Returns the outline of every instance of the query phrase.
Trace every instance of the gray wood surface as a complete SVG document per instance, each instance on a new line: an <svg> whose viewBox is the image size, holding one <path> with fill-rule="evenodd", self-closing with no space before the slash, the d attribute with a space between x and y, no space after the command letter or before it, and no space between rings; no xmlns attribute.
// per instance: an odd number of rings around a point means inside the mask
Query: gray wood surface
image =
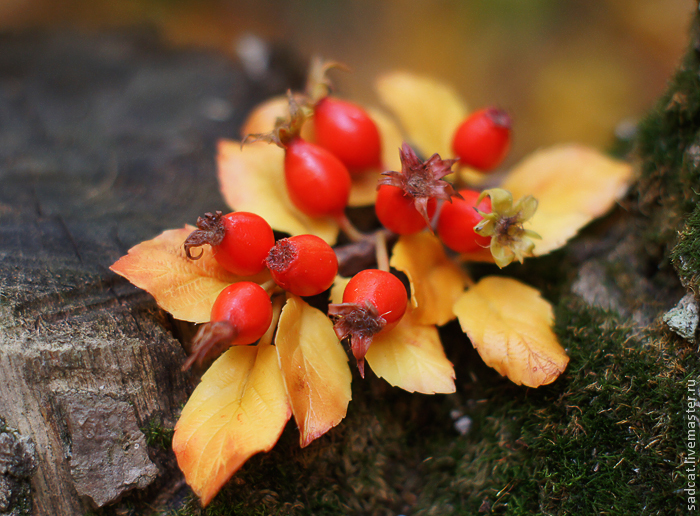
<svg viewBox="0 0 700 516"><path fill-rule="evenodd" d="M282 84L279 73L254 82L224 56L183 49L172 50L161 47L155 35L142 31L90 36L71 33L0 35L0 419L0 514L26 506L28 492L33 515L73 515L108 504L135 489L150 486L162 471L151 457L141 429L154 418L171 422L192 388L193 379L179 370L185 356L168 317L157 308L151 297L107 269L132 246L165 230L194 222L203 211L225 208L218 192L215 174L215 141L220 137L237 137L237 129L250 106Z"/></svg>

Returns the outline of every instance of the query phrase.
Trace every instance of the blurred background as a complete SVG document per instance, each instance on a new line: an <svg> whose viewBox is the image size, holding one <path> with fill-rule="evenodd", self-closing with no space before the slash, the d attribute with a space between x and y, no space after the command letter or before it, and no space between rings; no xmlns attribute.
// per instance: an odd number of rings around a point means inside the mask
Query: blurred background
<svg viewBox="0 0 700 516"><path fill-rule="evenodd" d="M573 140L603 148L610 147L616 130L623 131L641 117L663 91L687 44L689 23L698 3L693 0L359 0L336 1L320 0L0 0L0 30L19 30L68 27L83 31L97 31L123 27L153 27L173 46L195 46L216 49L238 59L253 36L290 53L303 67L310 56L319 55L346 63L354 73L334 72L339 94L367 104L377 104L372 86L374 78L384 70L403 69L445 80L462 93L472 109L492 104L509 110L513 115L515 138L510 163L541 146Z"/></svg>

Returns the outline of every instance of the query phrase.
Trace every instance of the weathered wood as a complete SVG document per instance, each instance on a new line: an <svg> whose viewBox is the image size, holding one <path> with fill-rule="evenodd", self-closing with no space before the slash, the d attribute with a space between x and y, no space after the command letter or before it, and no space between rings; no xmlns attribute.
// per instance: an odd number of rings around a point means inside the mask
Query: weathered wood
<svg viewBox="0 0 700 516"><path fill-rule="evenodd" d="M10 457L0 472L0 498L9 500L0 512L22 504L22 482L31 482L31 513L39 515L84 514L89 508L109 504L132 489L148 486L159 473L149 455L141 428L154 418L170 422L191 389L191 378L179 370L185 356L169 322L150 297L107 269L133 245L166 229L193 222L204 210L225 209L217 188L215 173L215 141L220 137L234 137L248 107L271 92L264 87L266 77L254 83L225 57L185 50L174 52L161 47L154 36L142 33L89 36L63 33L0 36L0 386L0 416L8 427L0 441L0 456Z"/></svg>

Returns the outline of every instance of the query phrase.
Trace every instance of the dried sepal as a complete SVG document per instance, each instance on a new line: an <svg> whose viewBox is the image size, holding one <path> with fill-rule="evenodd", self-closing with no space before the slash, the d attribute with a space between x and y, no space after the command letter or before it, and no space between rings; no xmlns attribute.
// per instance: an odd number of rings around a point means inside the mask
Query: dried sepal
<svg viewBox="0 0 700 516"><path fill-rule="evenodd" d="M198 256L193 256L189 250L193 247L199 247L205 244L213 246L219 245L225 236L225 227L221 219L223 215L221 211L216 211L215 213L207 212L203 216L198 217L196 225L198 229L195 230L188 236L183 245L187 258L194 260L200 259L203 254L203 250Z"/></svg>
<svg viewBox="0 0 700 516"><path fill-rule="evenodd" d="M514 205L512 194L506 190L499 188L493 188L482 192L478 199L477 204L486 196L490 196L492 209L490 213L478 212L485 218L474 227L475 232L482 236L491 237L490 250L496 264L502 269L516 259L522 264L525 257L533 256L534 243L531 238L541 238L538 234L523 227L523 223L531 219L537 209L537 200L530 195L521 198Z"/></svg>
<svg viewBox="0 0 700 516"><path fill-rule="evenodd" d="M400 150L401 171L387 171L382 173L384 177L377 184L382 185L389 185L401 188L405 194L413 199L415 207L430 227L430 221L427 208L428 201L432 198L449 200L454 196L461 197L449 182L441 179L452 172L451 168L457 159L443 160L436 152L426 161L421 160L410 146L404 142Z"/></svg>
<svg viewBox="0 0 700 516"><path fill-rule="evenodd" d="M338 303L329 305L328 314L334 321L334 330L337 336L341 340L349 337L351 348L361 375L364 379L364 358L370 346L375 335L384 329L387 323L372 302L367 301L363 304L353 303Z"/></svg>
<svg viewBox="0 0 700 516"><path fill-rule="evenodd" d="M305 91L308 99L308 103L312 106L319 102L322 99L329 95L333 88L330 80L327 74L331 69L339 69L345 71L349 71L348 67L341 62L325 60L317 56L313 58L310 67L308 74L306 87Z"/></svg>
<svg viewBox="0 0 700 516"><path fill-rule="evenodd" d="M252 133L246 134L241 143L241 145L260 141L274 144L282 148L286 148L290 141L300 136L303 127L308 118L312 115L312 108L306 105L305 101L299 101L289 90L287 96L289 116L285 117L278 117L271 132L265 133Z"/></svg>
<svg viewBox="0 0 700 516"><path fill-rule="evenodd" d="M237 332L235 326L226 321L216 321L202 325L198 330L192 342L191 354L183 365L182 370L186 371L196 362L200 367L205 360L217 357L230 346L237 336Z"/></svg>

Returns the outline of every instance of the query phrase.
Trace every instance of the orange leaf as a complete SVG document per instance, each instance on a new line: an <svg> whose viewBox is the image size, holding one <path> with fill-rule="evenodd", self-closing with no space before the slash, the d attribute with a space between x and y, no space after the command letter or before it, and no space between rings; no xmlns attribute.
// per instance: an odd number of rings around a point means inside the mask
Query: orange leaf
<svg viewBox="0 0 700 516"><path fill-rule="evenodd" d="M291 415L275 349L272 345L267 344L260 346L234 346L213 363L205 374L184 408L175 429L173 447L179 466L191 488L201 499L202 505L206 506L237 470L254 454L270 450L277 441Z"/></svg>
<svg viewBox="0 0 700 516"><path fill-rule="evenodd" d="M442 325L455 318L451 307L464 289L465 279L463 271L451 260L447 256L442 245L436 236L425 231L411 235L404 235L400 237L394 248L390 262L391 266L406 273L411 285L411 304L416 310L416 319L422 324L433 324Z"/></svg>
<svg viewBox="0 0 700 516"><path fill-rule="evenodd" d="M296 296L290 296L281 314L275 342L285 384L295 419L300 431L300 445L304 447L336 425L345 417L348 404L351 398L351 375L347 356L333 329L333 325L326 315L317 309L312 307Z"/></svg>
<svg viewBox="0 0 700 516"><path fill-rule="evenodd" d="M305 234L315 234L330 244L335 244L338 232L338 224L330 218L312 218L304 214L293 205L287 192L284 174L284 151L277 146L261 142L247 144L241 148L240 142L223 140L219 142L218 164L220 188L226 201L234 210L252 212L264 217L273 229L294 235Z"/></svg>
<svg viewBox="0 0 700 516"><path fill-rule="evenodd" d="M455 392L455 373L452 365L446 358L437 330L434 326L421 324L417 319L414 312L409 308L407 312L397 326L392 329L375 336L365 358L373 371L393 386L399 387L409 392L418 392L426 394Z"/></svg>
<svg viewBox="0 0 700 516"><path fill-rule="evenodd" d="M195 227L189 225L182 229L168 230L151 240L145 241L131 248L127 253L109 268L151 294L162 309L171 313L177 319L198 323L209 322L212 305L219 293L230 284L241 280L241 278L223 269L214 258L208 245L203 246L203 256L198 260L191 260L186 257L183 247L183 243ZM248 279L260 282L265 281L269 276L266 272Z"/></svg>
<svg viewBox="0 0 700 516"><path fill-rule="evenodd" d="M380 99L398 119L406 133L408 141L418 149L426 158L437 152L444 160L453 157L451 145L453 136L459 124L466 118L467 108L457 93L448 86L430 78L417 76L406 72L392 72L382 76L377 80L376 87Z"/></svg>
<svg viewBox="0 0 700 516"><path fill-rule="evenodd" d="M542 240L535 240L534 255L541 256L561 247L591 220L608 212L625 193L632 176L632 168L629 164L609 158L595 150L581 145L570 144L557 146L539 151L531 155L513 169L504 180L501 187L510 191L515 200L530 194L538 200L538 209L526 228L531 229L541 236Z"/></svg>
<svg viewBox="0 0 700 516"><path fill-rule="evenodd" d="M513 279L491 276L482 279L463 294L454 305L454 311L462 327L486 364L495 369L502 375L507 376L515 383L535 387L551 383L566 369L569 359L552 330L553 317L551 305L541 297L538 291Z"/></svg>

